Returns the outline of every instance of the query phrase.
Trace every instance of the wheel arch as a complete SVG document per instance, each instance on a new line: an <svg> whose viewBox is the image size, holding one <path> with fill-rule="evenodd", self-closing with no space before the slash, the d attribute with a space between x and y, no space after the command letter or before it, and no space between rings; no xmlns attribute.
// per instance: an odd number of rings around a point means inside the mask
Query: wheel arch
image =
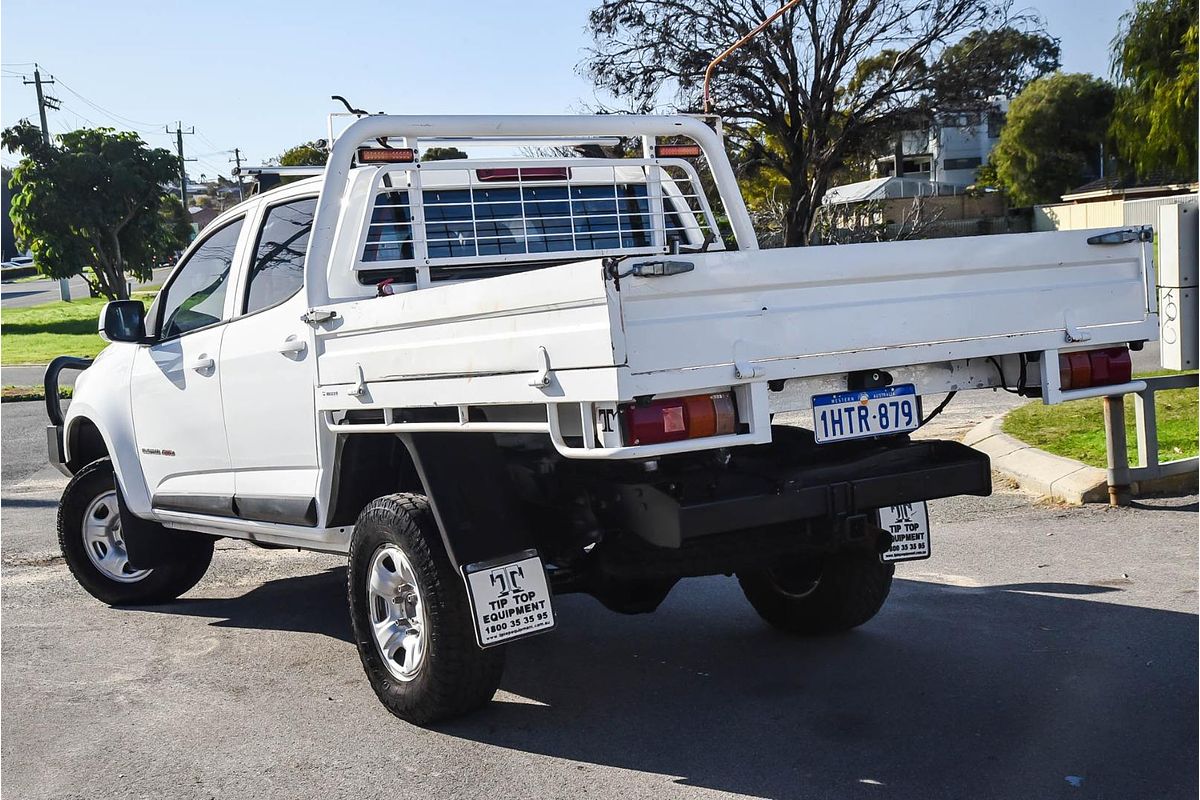
<svg viewBox="0 0 1200 800"><path fill-rule="evenodd" d="M151 512L149 494L138 456L129 408L104 410L82 400L73 400L67 411L63 434L64 454L68 468L73 474L96 459L107 456L111 459L116 480L128 509L138 517L148 517Z"/></svg>
<svg viewBox="0 0 1200 800"><path fill-rule="evenodd" d="M533 536L520 511L502 452L492 434L421 432L391 436L371 433L345 435L338 439L328 526L352 525L363 508L377 497L398 492L413 492L427 496L447 553L454 568L535 548Z"/></svg>

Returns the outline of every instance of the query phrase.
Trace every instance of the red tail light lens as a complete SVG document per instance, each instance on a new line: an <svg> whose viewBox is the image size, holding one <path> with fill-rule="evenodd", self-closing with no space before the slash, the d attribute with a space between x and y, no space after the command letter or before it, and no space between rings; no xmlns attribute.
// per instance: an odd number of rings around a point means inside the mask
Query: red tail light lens
<svg viewBox="0 0 1200 800"><path fill-rule="evenodd" d="M1062 389L1078 389L1119 384L1129 382L1132 376L1131 356L1125 347L1116 347L1060 355L1060 384Z"/></svg>
<svg viewBox="0 0 1200 800"><path fill-rule="evenodd" d="M645 445L735 433L737 420L736 407L731 392L719 393L651 401L645 404L627 404L620 407L620 416L624 439L627 445Z"/></svg>

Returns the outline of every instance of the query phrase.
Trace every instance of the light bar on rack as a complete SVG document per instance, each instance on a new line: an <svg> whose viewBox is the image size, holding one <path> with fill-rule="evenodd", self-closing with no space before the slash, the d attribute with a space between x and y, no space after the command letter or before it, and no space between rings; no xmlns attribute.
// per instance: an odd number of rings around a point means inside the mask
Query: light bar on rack
<svg viewBox="0 0 1200 800"><path fill-rule="evenodd" d="M654 150L656 158L685 158L698 157L702 155L702 150L700 146L696 144L656 144Z"/></svg>
<svg viewBox="0 0 1200 800"><path fill-rule="evenodd" d="M570 179L570 170L566 167L524 167L520 168L508 168L476 169L476 175L479 181L535 181L566 180Z"/></svg>
<svg viewBox="0 0 1200 800"><path fill-rule="evenodd" d="M411 163L416 161L416 150L412 148L360 148L358 152L358 163L363 164L394 163Z"/></svg>

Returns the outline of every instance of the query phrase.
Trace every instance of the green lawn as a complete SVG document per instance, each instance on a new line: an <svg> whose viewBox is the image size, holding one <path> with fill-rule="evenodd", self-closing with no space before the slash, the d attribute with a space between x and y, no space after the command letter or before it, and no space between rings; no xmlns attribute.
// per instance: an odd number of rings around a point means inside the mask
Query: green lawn
<svg viewBox="0 0 1200 800"><path fill-rule="evenodd" d="M1075 459L1097 467L1106 468L1106 445L1101 398L1068 402L1054 406L1046 406L1036 400L1009 413L1002 424L1005 432L1029 444L1055 454ZM1196 387L1156 393L1159 452L1160 462L1197 455L1198 421L1198 395ZM1137 463L1134 423L1134 398L1128 394L1125 405L1127 438L1131 466Z"/></svg>
<svg viewBox="0 0 1200 800"><path fill-rule="evenodd" d="M43 364L60 355L94 357L106 345L97 333L99 312L106 301L102 298L81 298L69 303L59 301L35 306L0 310L0 361L3 365L26 364ZM135 292L134 297L148 304L153 298L153 292Z"/></svg>

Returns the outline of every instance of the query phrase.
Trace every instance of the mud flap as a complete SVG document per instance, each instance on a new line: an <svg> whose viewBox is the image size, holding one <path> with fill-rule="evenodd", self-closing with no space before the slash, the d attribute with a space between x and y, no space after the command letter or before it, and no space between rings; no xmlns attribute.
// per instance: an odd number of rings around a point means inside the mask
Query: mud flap
<svg viewBox="0 0 1200 800"><path fill-rule="evenodd" d="M515 500L515 491L510 483L503 458L491 434L433 433L399 434L409 452L428 497L448 555L456 571L460 571L463 565L490 562L536 548Z"/></svg>

